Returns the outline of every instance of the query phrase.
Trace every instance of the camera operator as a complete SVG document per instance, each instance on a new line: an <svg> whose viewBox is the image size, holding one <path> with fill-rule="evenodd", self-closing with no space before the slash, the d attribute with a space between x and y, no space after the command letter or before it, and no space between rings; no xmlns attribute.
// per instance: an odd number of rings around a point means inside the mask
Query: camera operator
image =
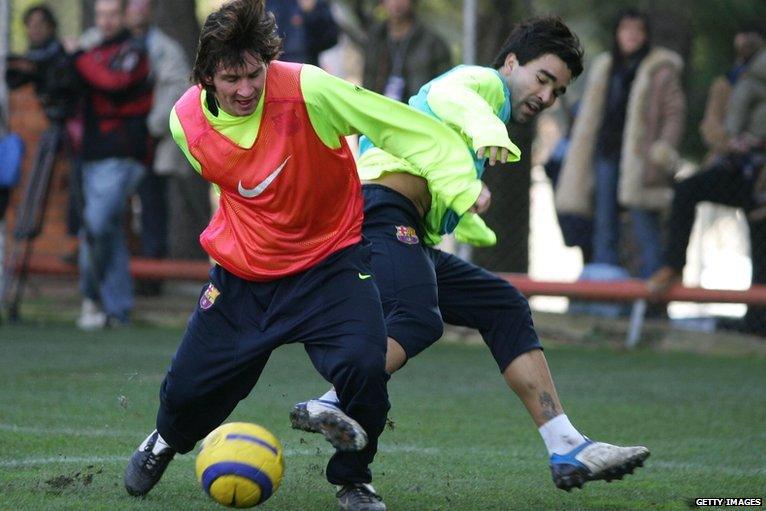
<svg viewBox="0 0 766 511"><path fill-rule="evenodd" d="M51 123L60 124L73 114L78 96L78 80L69 56L57 35L57 21L51 10L46 5L35 5L24 11L23 20L29 44L28 50L23 56L11 55L8 60L6 78L9 88L14 89L31 82L34 86L45 113Z"/></svg>

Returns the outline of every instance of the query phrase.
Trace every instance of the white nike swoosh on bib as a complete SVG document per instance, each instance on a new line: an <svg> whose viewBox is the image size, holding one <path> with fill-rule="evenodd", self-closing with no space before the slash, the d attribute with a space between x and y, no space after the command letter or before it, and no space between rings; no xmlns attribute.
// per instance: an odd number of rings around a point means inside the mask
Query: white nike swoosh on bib
<svg viewBox="0 0 766 511"><path fill-rule="evenodd" d="M261 194L281 172L292 155L289 155L282 163L279 167L278 167L254 188L250 189L244 188L240 179L238 184L238 191L240 195L246 198L252 198Z"/></svg>

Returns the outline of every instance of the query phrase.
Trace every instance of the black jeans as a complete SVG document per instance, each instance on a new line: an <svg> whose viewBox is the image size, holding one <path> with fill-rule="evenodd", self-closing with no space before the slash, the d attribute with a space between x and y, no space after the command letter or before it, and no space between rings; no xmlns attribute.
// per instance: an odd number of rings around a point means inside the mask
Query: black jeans
<svg viewBox="0 0 766 511"><path fill-rule="evenodd" d="M728 156L720 159L710 167L676 184L669 221L668 240L665 246L664 262L680 273L686 262L686 253L695 217L696 205L700 202L708 202L741 208L748 214L756 205L753 196L753 185L756 176L748 176L748 159ZM748 218L751 247L752 271L752 284L766 284L766 220L753 221ZM748 324L759 330L766 330L766 307L749 307L745 319Z"/></svg>

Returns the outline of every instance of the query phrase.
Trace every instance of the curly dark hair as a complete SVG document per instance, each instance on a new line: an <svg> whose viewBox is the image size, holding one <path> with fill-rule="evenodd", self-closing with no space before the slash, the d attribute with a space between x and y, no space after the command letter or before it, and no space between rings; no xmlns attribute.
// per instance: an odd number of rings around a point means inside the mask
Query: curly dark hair
<svg viewBox="0 0 766 511"><path fill-rule="evenodd" d="M207 87L212 87L211 79L218 68L236 68L245 66L245 56L250 53L267 64L281 53L281 39L277 34L274 16L265 10L265 0L233 0L226 3L207 17L201 31L195 63L192 72L192 80Z"/></svg>
<svg viewBox="0 0 766 511"><path fill-rule="evenodd" d="M566 64L574 79L582 73L584 52L579 39L558 16L543 16L525 20L514 25L509 36L503 45L492 66L498 68L502 67L508 54L514 53L520 65L524 65L528 62L546 54L552 54L558 56Z"/></svg>

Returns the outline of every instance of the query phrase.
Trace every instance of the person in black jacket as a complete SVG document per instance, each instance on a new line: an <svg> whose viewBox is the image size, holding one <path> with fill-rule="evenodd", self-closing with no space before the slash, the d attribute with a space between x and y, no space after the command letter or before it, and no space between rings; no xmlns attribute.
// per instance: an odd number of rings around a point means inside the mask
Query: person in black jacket
<svg viewBox="0 0 766 511"><path fill-rule="evenodd" d="M28 41L28 51L23 55L12 55L8 58L6 81L10 89L15 89L27 84L32 83L44 112L52 127L40 138L57 141L52 145L47 145L58 150L63 147L69 159L70 178L69 202L66 221L68 235L75 237L80 229L80 203L79 164L75 156L70 139L63 128L65 122L74 116L80 95L81 85L73 66L72 58L65 49L57 34L58 22L50 8L43 4L30 6L23 14L23 21ZM64 256L68 262L76 258L76 253Z"/></svg>
<svg viewBox="0 0 766 511"><path fill-rule="evenodd" d="M417 0L382 0L382 6L386 16L385 20L369 27L369 34L365 43L363 82L364 87L400 101L404 101L416 94L422 85L451 68L452 60L448 44L417 17Z"/></svg>
<svg viewBox="0 0 766 511"><path fill-rule="evenodd" d="M78 96L78 80L72 66L72 62L57 35L57 21L51 10L43 4L30 7L24 12L23 19L29 43L29 49L23 56L13 55L8 58L6 77L9 88L14 89L31 82L34 86L46 115L52 123L61 123L73 114Z"/></svg>

